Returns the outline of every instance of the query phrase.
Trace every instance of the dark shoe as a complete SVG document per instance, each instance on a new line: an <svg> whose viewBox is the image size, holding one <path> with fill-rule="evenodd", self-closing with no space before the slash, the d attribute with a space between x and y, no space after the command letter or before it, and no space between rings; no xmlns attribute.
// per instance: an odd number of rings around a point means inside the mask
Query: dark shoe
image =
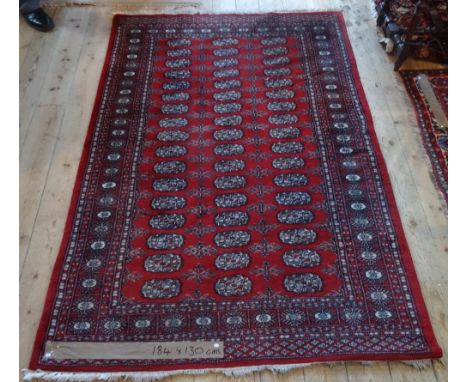
<svg viewBox="0 0 468 382"><path fill-rule="evenodd" d="M53 29L54 25L52 18L47 15L42 8L38 8L38 9L32 12L26 13L22 13L27 23L33 28L40 31L45 32Z"/></svg>

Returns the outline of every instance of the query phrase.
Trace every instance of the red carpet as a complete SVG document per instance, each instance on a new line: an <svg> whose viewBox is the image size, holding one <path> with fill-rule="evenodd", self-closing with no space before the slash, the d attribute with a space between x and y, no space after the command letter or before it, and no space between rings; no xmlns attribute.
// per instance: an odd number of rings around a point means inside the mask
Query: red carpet
<svg viewBox="0 0 468 382"><path fill-rule="evenodd" d="M30 367L47 371L129 372L269 366L343 360L412 360L442 356L433 334L416 276L341 14L327 12L306 14L188 16L116 16L95 107L80 166L66 230L49 291Z"/></svg>
<svg viewBox="0 0 468 382"><path fill-rule="evenodd" d="M444 70L427 70L425 71L404 71L400 72L404 81L406 88L415 108L423 144L431 164L435 182L442 193L446 201L448 201L448 127L443 120L448 118L448 71ZM421 82L421 78L426 79L430 89L425 89ZM443 114L439 117L434 109L439 107Z"/></svg>

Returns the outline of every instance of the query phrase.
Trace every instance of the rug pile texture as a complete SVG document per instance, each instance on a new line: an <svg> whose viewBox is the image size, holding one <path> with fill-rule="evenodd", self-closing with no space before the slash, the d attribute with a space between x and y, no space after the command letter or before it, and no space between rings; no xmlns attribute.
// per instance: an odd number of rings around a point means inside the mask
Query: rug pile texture
<svg viewBox="0 0 468 382"><path fill-rule="evenodd" d="M309 363L351 360L412 360L441 357L424 304L369 111L341 13L325 12L304 14L145 16L116 15L94 110L81 161L61 250L54 270L31 361L29 376L81 378L69 372L88 372L87 376L134 375L162 376L180 372L203 372L211 368L233 373L270 368L284 369Z"/></svg>

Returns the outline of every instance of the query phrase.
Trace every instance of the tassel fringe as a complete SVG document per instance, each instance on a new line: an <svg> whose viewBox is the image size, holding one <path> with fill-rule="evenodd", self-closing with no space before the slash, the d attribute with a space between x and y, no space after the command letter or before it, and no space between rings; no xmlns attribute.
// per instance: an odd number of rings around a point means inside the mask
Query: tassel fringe
<svg viewBox="0 0 468 382"><path fill-rule="evenodd" d="M41 379L46 381L67 382L73 382L78 381L82 382L99 381L117 381L123 379L134 382L150 382L156 380L160 380L167 377L177 375L198 375L210 373L220 373L230 377L237 377L267 370L276 373L284 373L297 368L301 368L313 365L309 363L305 364L266 365L246 367L207 369L196 369L165 371L142 372L66 372L22 369L24 381L31 381L35 379ZM432 361L429 359L425 360L398 361L420 370L428 368L432 365ZM358 363L367 366L374 366L382 361L358 361ZM332 367L341 366L345 364L344 362L328 362L324 363L318 363Z"/></svg>

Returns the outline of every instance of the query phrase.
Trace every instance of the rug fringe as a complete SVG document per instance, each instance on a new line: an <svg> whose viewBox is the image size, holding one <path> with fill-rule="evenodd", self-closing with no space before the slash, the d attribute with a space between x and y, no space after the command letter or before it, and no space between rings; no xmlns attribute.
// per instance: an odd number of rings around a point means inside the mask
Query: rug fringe
<svg viewBox="0 0 468 382"><path fill-rule="evenodd" d="M63 372L36 370L22 369L23 375L25 381L30 381L36 379L40 379L50 381L64 382L81 381L85 382L97 380L116 381L122 378L135 382L148 382L156 380L160 380L167 377L175 375L199 375L214 372L224 374L225 376L234 377L244 376L256 372L267 370L277 373L284 373L296 368L303 368L311 364L292 364L290 365L269 365L216 369L193 369L183 370L144 372L110 372L106 373L92 372Z"/></svg>
<svg viewBox="0 0 468 382"><path fill-rule="evenodd" d="M329 362L277 365L266 365L218 369L196 369L165 371L137 372L64 372L22 369L23 375L25 381L31 381L35 379L40 379L48 381L63 382L74 382L78 381L82 382L99 381L117 381L123 378L126 380L134 382L149 382L176 375L198 375L210 373L220 373L230 377L238 377L247 375L255 372L268 371L275 373L285 373L294 369L306 367L317 364L324 365L330 367L335 367L344 365L345 361L338 361L334 362ZM428 359L422 360L406 360L398 361L420 370L426 369L432 365L432 360ZM374 366L385 361L349 361L356 362L365 366Z"/></svg>
<svg viewBox="0 0 468 382"><path fill-rule="evenodd" d="M317 12L342 12L335 7L328 8L306 9L299 9L285 10L275 9L263 11L257 10L237 10L229 11L214 9L215 10L209 9L203 7L203 4L199 3L179 4L179 5L171 3L172 4L167 4L168 8L163 7L159 7L156 9L132 9L113 11L111 15L124 15L128 16L147 15L224 15L229 14L250 15L248 14L255 15L262 14L266 15L271 14L287 14L289 13L294 14L302 12L310 13Z"/></svg>

